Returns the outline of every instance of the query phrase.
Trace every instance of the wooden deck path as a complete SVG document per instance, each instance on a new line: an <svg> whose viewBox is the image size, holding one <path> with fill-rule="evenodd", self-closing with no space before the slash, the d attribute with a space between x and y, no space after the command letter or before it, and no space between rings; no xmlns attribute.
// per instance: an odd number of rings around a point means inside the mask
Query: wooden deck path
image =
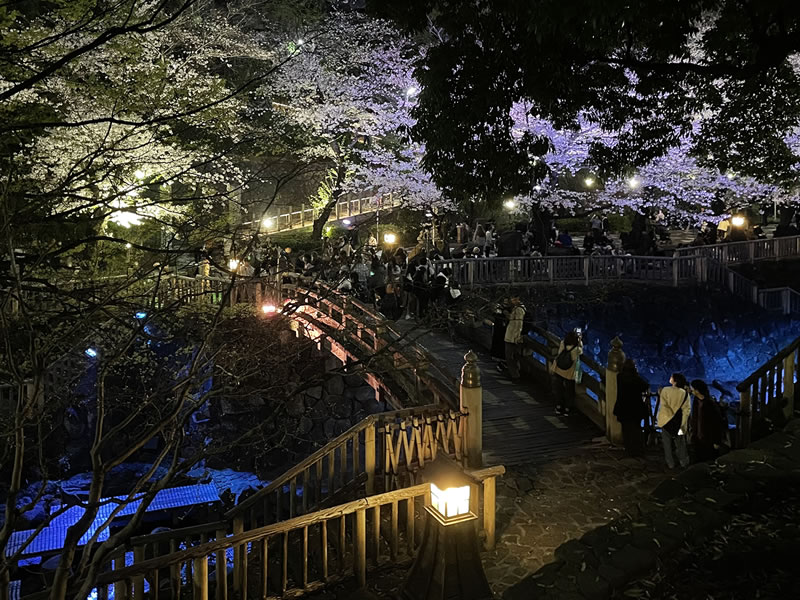
<svg viewBox="0 0 800 600"><path fill-rule="evenodd" d="M442 367L448 369L454 377L459 376L466 352L472 348L478 354L483 392L483 437L484 465L502 464L507 466L526 463L537 464L574 453L604 435L588 418L575 409L569 417L560 417L555 415L551 393L544 381L528 380L515 384L508 378L497 372L494 361L486 352L477 350L467 342L458 340L454 343L444 334L428 332L416 340L437 359Z"/></svg>

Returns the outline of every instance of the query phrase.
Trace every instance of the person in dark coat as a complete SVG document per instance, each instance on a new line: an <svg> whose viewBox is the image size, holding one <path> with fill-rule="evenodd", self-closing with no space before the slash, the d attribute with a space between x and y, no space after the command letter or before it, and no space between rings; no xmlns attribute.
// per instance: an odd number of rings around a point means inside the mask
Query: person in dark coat
<svg viewBox="0 0 800 600"><path fill-rule="evenodd" d="M492 318L493 322L491 352L491 356L497 360L496 367L498 371L502 373L506 371L505 352L505 344L504 339L506 327L508 323L506 312L511 310L507 299L502 302L495 305L494 313Z"/></svg>
<svg viewBox="0 0 800 600"><path fill-rule="evenodd" d="M718 457L725 433L723 427L723 418L721 410L715 399L711 394L707 385L704 381L698 379L691 381L691 391L694 398L689 421L689 440L694 452L696 462L713 460Z"/></svg>
<svg viewBox="0 0 800 600"><path fill-rule="evenodd" d="M626 454L630 456L640 456L644 451L644 436L642 426L642 420L647 416L648 412L643 395L649 389L649 385L638 373L634 361L629 358L624 361L623 367L617 378L617 398L613 413L622 426L623 441Z"/></svg>

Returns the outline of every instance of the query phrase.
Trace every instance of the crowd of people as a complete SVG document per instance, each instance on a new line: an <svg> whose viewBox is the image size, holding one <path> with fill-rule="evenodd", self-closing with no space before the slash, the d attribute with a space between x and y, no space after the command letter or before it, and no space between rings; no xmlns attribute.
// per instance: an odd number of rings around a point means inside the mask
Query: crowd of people
<svg viewBox="0 0 800 600"><path fill-rule="evenodd" d="M690 461L690 448L695 461L703 461L715 459L728 444L728 428L726 410L712 395L708 386L701 378L689 382L682 373L673 373L668 385L659 390L655 414L651 414L650 385L637 371L634 360L626 359L617 378L617 398L613 413L621 425L624 447L628 456L642 456L647 442L658 430L667 468L687 467ZM519 297L513 296L496 305L493 317L494 325L491 354L497 360L496 369L514 382L520 381L523 340L526 330L527 312ZM583 345L581 330L572 330L561 340L554 359L548 364L556 416L569 416L574 409L577 383L581 382Z"/></svg>
<svg viewBox="0 0 800 600"><path fill-rule="evenodd" d="M436 267L434 263L443 258L437 250L426 251L421 249L410 255L403 247L394 248L387 244L380 246L372 235L362 246L350 235L331 239L326 238L321 251L299 252L269 244L256 247L246 258L230 264L239 276L262 278L273 281L278 277L288 284L294 275L300 275L324 282L340 293L350 295L369 305L373 305L390 320L418 318L425 320L434 309L454 307L461 299L461 290L450 269L445 267Z"/></svg>

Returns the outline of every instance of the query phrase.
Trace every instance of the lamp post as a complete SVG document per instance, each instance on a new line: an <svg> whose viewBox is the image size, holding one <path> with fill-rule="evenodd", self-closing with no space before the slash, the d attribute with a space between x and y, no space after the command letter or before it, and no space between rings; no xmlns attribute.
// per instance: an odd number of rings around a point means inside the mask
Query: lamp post
<svg viewBox="0 0 800 600"><path fill-rule="evenodd" d="M442 461L436 461L425 468L426 474L433 473L431 488L431 505L425 507L427 518L420 548L403 586L402 595L403 600L434 600L448 599L471 600L491 600L493 596L480 557L475 522L477 516L470 511L470 498L472 486L463 474Z"/></svg>

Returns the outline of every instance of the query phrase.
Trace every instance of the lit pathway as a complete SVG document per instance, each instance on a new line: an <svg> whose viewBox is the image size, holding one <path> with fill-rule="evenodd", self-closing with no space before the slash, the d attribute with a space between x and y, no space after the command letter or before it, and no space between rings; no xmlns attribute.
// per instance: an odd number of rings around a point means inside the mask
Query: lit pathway
<svg viewBox="0 0 800 600"><path fill-rule="evenodd" d="M483 435L484 465L538 464L573 453L591 444L593 439L603 434L586 417L576 411L568 418L557 417L554 412L554 404L545 382L527 380L517 385L496 371L494 360L475 344L460 340L452 341L445 335L431 331L417 338L417 342L424 346L453 377L458 377L464 362L464 356L470 348L478 353L483 391ZM410 321L397 323L400 328L410 327Z"/></svg>

